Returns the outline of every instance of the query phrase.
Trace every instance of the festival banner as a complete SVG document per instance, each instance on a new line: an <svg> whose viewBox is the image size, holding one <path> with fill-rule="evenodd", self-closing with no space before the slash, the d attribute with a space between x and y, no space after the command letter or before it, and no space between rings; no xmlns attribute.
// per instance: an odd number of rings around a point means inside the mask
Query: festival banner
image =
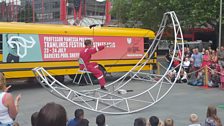
<svg viewBox="0 0 224 126"><path fill-rule="evenodd" d="M105 47L105 49L97 53L92 56L92 60L98 60L102 59L106 60L113 59L134 59L141 58L144 54L144 39L139 37L121 37L99 36L76 36L54 35L47 35L43 34L39 35L35 34L3 34L3 62L25 62L48 61L60 61L73 60L77 60L79 56L79 53L84 47L85 49L84 42L87 39L92 39L94 47L104 45L110 45L109 47Z"/></svg>

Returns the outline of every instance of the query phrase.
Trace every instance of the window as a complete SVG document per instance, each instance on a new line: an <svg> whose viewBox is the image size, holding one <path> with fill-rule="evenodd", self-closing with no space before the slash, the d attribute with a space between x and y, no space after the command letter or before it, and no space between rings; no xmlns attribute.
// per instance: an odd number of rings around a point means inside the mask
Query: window
<svg viewBox="0 0 224 126"><path fill-rule="evenodd" d="M56 19L60 17L60 12L53 12L53 18Z"/></svg>
<svg viewBox="0 0 224 126"><path fill-rule="evenodd" d="M59 8L60 6L59 2L53 2L53 8Z"/></svg>

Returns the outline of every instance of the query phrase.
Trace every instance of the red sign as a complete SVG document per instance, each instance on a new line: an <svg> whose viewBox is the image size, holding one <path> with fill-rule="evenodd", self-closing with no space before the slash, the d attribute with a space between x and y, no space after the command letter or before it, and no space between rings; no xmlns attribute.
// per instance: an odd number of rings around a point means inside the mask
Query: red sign
<svg viewBox="0 0 224 126"><path fill-rule="evenodd" d="M85 46L84 47L84 42L86 39L90 39L94 41L93 42L94 46L98 46L102 45L111 44L110 47L106 47L103 51L98 52L92 56L92 59L132 59L141 58L144 54L144 39L139 37L114 37L96 36L92 37L86 36L72 36L52 35L39 35L41 52L42 52L42 57L43 61L53 61L70 60L74 60L78 58L79 57L79 53Z"/></svg>

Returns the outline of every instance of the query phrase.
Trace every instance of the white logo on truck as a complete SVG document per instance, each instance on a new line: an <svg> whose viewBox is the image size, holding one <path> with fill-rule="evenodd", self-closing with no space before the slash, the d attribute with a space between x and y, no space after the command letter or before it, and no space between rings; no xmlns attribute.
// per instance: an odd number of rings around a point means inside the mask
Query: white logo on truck
<svg viewBox="0 0 224 126"><path fill-rule="evenodd" d="M12 38L11 36L7 42L11 48L15 48L14 45L16 45L17 49L17 55L21 58L25 57L27 54L27 49L29 48L33 48L34 44L35 46L36 41L31 37L30 38L29 36L30 40L28 40L20 36L12 36ZM24 52L23 50L23 54L21 54L20 50L22 50L21 46L22 48L23 46Z"/></svg>

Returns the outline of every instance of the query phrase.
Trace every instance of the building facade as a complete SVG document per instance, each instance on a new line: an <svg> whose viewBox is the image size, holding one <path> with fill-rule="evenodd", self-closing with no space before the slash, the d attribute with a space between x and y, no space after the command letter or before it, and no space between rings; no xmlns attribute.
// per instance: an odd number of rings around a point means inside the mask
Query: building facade
<svg viewBox="0 0 224 126"><path fill-rule="evenodd" d="M60 13L61 5L61 0L18 0L10 1L10 2L3 0L0 4L1 11L0 12L0 21L17 21L24 22L53 23L61 23L60 19L61 11ZM81 18L88 17L96 17L103 18L104 15L105 17L105 12L106 2L98 2L95 0L67 0L66 7L66 18L68 19L75 18L75 16L74 11L76 7L76 13L77 11L77 3L79 4L80 3L79 7L81 12L79 12L81 16Z"/></svg>

